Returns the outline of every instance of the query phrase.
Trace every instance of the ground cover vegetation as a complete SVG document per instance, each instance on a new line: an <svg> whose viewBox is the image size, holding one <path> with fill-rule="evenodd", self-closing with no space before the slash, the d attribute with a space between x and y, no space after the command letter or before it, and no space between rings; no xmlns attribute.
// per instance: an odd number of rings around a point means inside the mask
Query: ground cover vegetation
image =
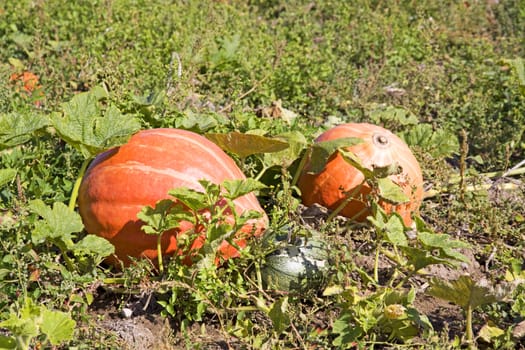
<svg viewBox="0 0 525 350"><path fill-rule="evenodd" d="M523 182L525 146L525 0L448 1L205 1L87 0L77 1L7 0L0 3L0 291L0 348L4 349L214 349L333 349L460 348L513 349L525 347L525 186ZM200 262L187 266L175 255L155 262L141 261L119 271L103 261L115 248L106 240L86 233L76 205L79 182L88 164L98 153L123 143L139 129L180 128L204 135L227 151L247 177L246 182L204 183L204 195L184 188L169 193L188 206L197 220L214 222L204 230L210 235L244 224L245 216L226 223L223 210L216 210L204 218L199 210L216 202L223 188L229 201L246 192L255 192L270 221L264 235L250 241L239 257L216 266L213 241L200 252ZM384 126L404 139L421 164L427 193L412 227L405 227L399 215L385 213L371 196L372 213L367 223L359 223L317 206L303 207L296 183L304 157L316 136L335 125L350 122L366 122ZM288 280L272 289L269 260L281 264L290 245L322 264L303 284L283 292L295 282ZM149 234L161 236L181 213L170 211L169 200L139 212ZM370 184L382 183L371 171L366 177Z"/></svg>

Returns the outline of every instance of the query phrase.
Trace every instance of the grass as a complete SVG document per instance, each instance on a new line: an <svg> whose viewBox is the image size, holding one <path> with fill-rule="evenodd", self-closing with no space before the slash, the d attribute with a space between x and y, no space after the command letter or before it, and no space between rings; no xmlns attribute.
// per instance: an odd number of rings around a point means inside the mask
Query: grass
<svg viewBox="0 0 525 350"><path fill-rule="evenodd" d="M358 228L340 218L316 228L338 247L332 283L348 289L330 298L317 295L307 299L260 294L244 273L260 258L256 241L248 254L226 268L195 275L191 289L184 283L166 287L156 280L146 263L118 274L96 264L96 256L77 256L72 249L67 254L79 264L77 269L66 268L62 248L51 240L38 243L33 234L40 218L31 208L31 200L42 199L46 205L68 202L85 157L50 124L36 125L61 110L72 97L101 85L108 95L107 103L116 106L126 118L135 118L142 128L179 127L200 133L237 131L276 135L290 130L304 135L308 142L334 123L372 121L416 141L422 123L443 136L425 144L421 140L410 145L421 163L427 183L444 190L450 179L463 172L470 184L487 183L483 173L507 170L525 158L525 81L519 70L519 58L525 58L525 1L517 0L467 2L325 1L146 1L142 0L70 1L6 0L0 6L0 169L15 169L17 175L0 177L0 239L4 254L0 259L0 323L20 314L30 300L49 309L37 311L50 317L62 317L64 311L76 324L75 337L59 336L40 324L32 340L32 346L55 344L62 347L103 348L102 340L120 346L114 334L94 335L92 306L100 296L96 286L115 291L123 299L142 293L152 293L170 307L161 312L175 324L172 331L186 336L187 347L193 347L203 335L195 333L194 325L211 324L223 339L233 335L238 341L232 347L286 346L290 348L334 348L334 341L351 335L339 323L349 317L353 325L364 321L361 334L353 338L357 346L397 347L404 340L416 348L425 334L441 348L460 346L441 329L432 329L419 323L417 335L405 333L390 337L377 327L387 322L376 313L392 301L412 311L412 301L392 296L379 281L368 281L354 261L362 252L373 252L374 229ZM465 192L455 187L425 201L420 215L432 229L468 243L484 274L495 285L503 281L504 272L523 273L523 186L518 175L512 192L487 191ZM260 179L271 187L259 196L276 231L287 229L304 234L303 213L291 183L296 163L286 170L271 168ZM487 339L476 338L480 347L511 348L523 344L523 339L512 338L512 331L525 316L523 295L514 292L515 306L500 300L475 310L474 333L479 334L486 317L504 332ZM257 177L266 160L254 155L236 160L248 176ZM24 71L36 74L39 86L27 93L23 81L9 78ZM31 121L25 130L18 121L11 132L5 131L16 116ZM389 319L387 326L397 330L415 325ZM296 112L297 118L290 122L278 117L284 112ZM171 266L165 274L175 276L190 273ZM7 332L6 322L0 324L0 346ZM415 119L409 120L393 114L390 107ZM115 277L121 284L100 282ZM76 232L75 241L84 238L83 232ZM361 244L364 251L347 248ZM462 335L461 327L452 333ZM402 264L395 267L406 273Z"/></svg>

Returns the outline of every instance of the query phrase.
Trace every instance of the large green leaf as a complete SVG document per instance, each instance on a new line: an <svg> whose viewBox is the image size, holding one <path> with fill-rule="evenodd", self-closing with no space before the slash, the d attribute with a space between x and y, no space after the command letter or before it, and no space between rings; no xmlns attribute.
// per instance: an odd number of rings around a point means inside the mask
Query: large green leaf
<svg viewBox="0 0 525 350"><path fill-rule="evenodd" d="M277 152L285 149L289 146L287 142L279 139L253 134L249 134L237 132L230 132L225 134L217 133L209 133L204 135L210 140L223 149L237 155L242 158L244 158L250 155L271 152Z"/></svg>
<svg viewBox="0 0 525 350"><path fill-rule="evenodd" d="M73 239L73 233L82 231L84 227L81 218L79 214L69 209L65 204L58 202L54 203L53 208L47 207L42 200L35 200L29 203L31 210L43 218L36 222L35 227L32 233L32 239L34 243L40 243L48 239L63 242L69 250L73 247L72 237Z"/></svg>
<svg viewBox="0 0 525 350"><path fill-rule="evenodd" d="M104 110L101 107L100 100L106 97L104 89L96 88L91 91L82 93L75 96L68 102L62 105L62 112L52 113L51 118L52 124L63 139L82 153L85 158L89 158L109 148L120 145L127 141L129 136L140 129L140 123L134 117L122 114L117 107L111 105Z"/></svg>
<svg viewBox="0 0 525 350"><path fill-rule="evenodd" d="M58 345L64 341L70 340L73 336L76 323L73 319L71 319L70 315L64 312L48 310L49 309L44 309L42 313L42 319L41 330L48 338L52 345Z"/></svg>

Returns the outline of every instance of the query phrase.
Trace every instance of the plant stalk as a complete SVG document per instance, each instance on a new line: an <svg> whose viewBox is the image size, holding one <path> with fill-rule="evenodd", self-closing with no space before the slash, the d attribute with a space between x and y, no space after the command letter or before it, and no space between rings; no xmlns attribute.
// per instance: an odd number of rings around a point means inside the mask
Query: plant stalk
<svg viewBox="0 0 525 350"><path fill-rule="evenodd" d="M75 182L70 199L69 204L69 209L73 211L75 210L76 203L80 186L86 170L92 158L91 157L86 159L85 159L80 169L79 174Z"/></svg>
<svg viewBox="0 0 525 350"><path fill-rule="evenodd" d="M474 343L473 331L472 322L472 313L473 315L472 305L468 304L466 311L466 335L468 348L471 350L475 350L477 348L476 347Z"/></svg>

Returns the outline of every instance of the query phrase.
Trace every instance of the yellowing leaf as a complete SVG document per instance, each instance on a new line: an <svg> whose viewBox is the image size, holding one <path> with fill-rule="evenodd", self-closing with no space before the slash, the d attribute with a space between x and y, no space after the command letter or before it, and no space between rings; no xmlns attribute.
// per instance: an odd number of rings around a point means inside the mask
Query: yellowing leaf
<svg viewBox="0 0 525 350"><path fill-rule="evenodd" d="M289 146L287 142L282 140L253 134L248 134L237 132L230 132L225 134L215 133L209 133L204 135L210 140L226 151L236 154L241 158L245 158L250 155L255 154L274 152L280 151L285 149Z"/></svg>

